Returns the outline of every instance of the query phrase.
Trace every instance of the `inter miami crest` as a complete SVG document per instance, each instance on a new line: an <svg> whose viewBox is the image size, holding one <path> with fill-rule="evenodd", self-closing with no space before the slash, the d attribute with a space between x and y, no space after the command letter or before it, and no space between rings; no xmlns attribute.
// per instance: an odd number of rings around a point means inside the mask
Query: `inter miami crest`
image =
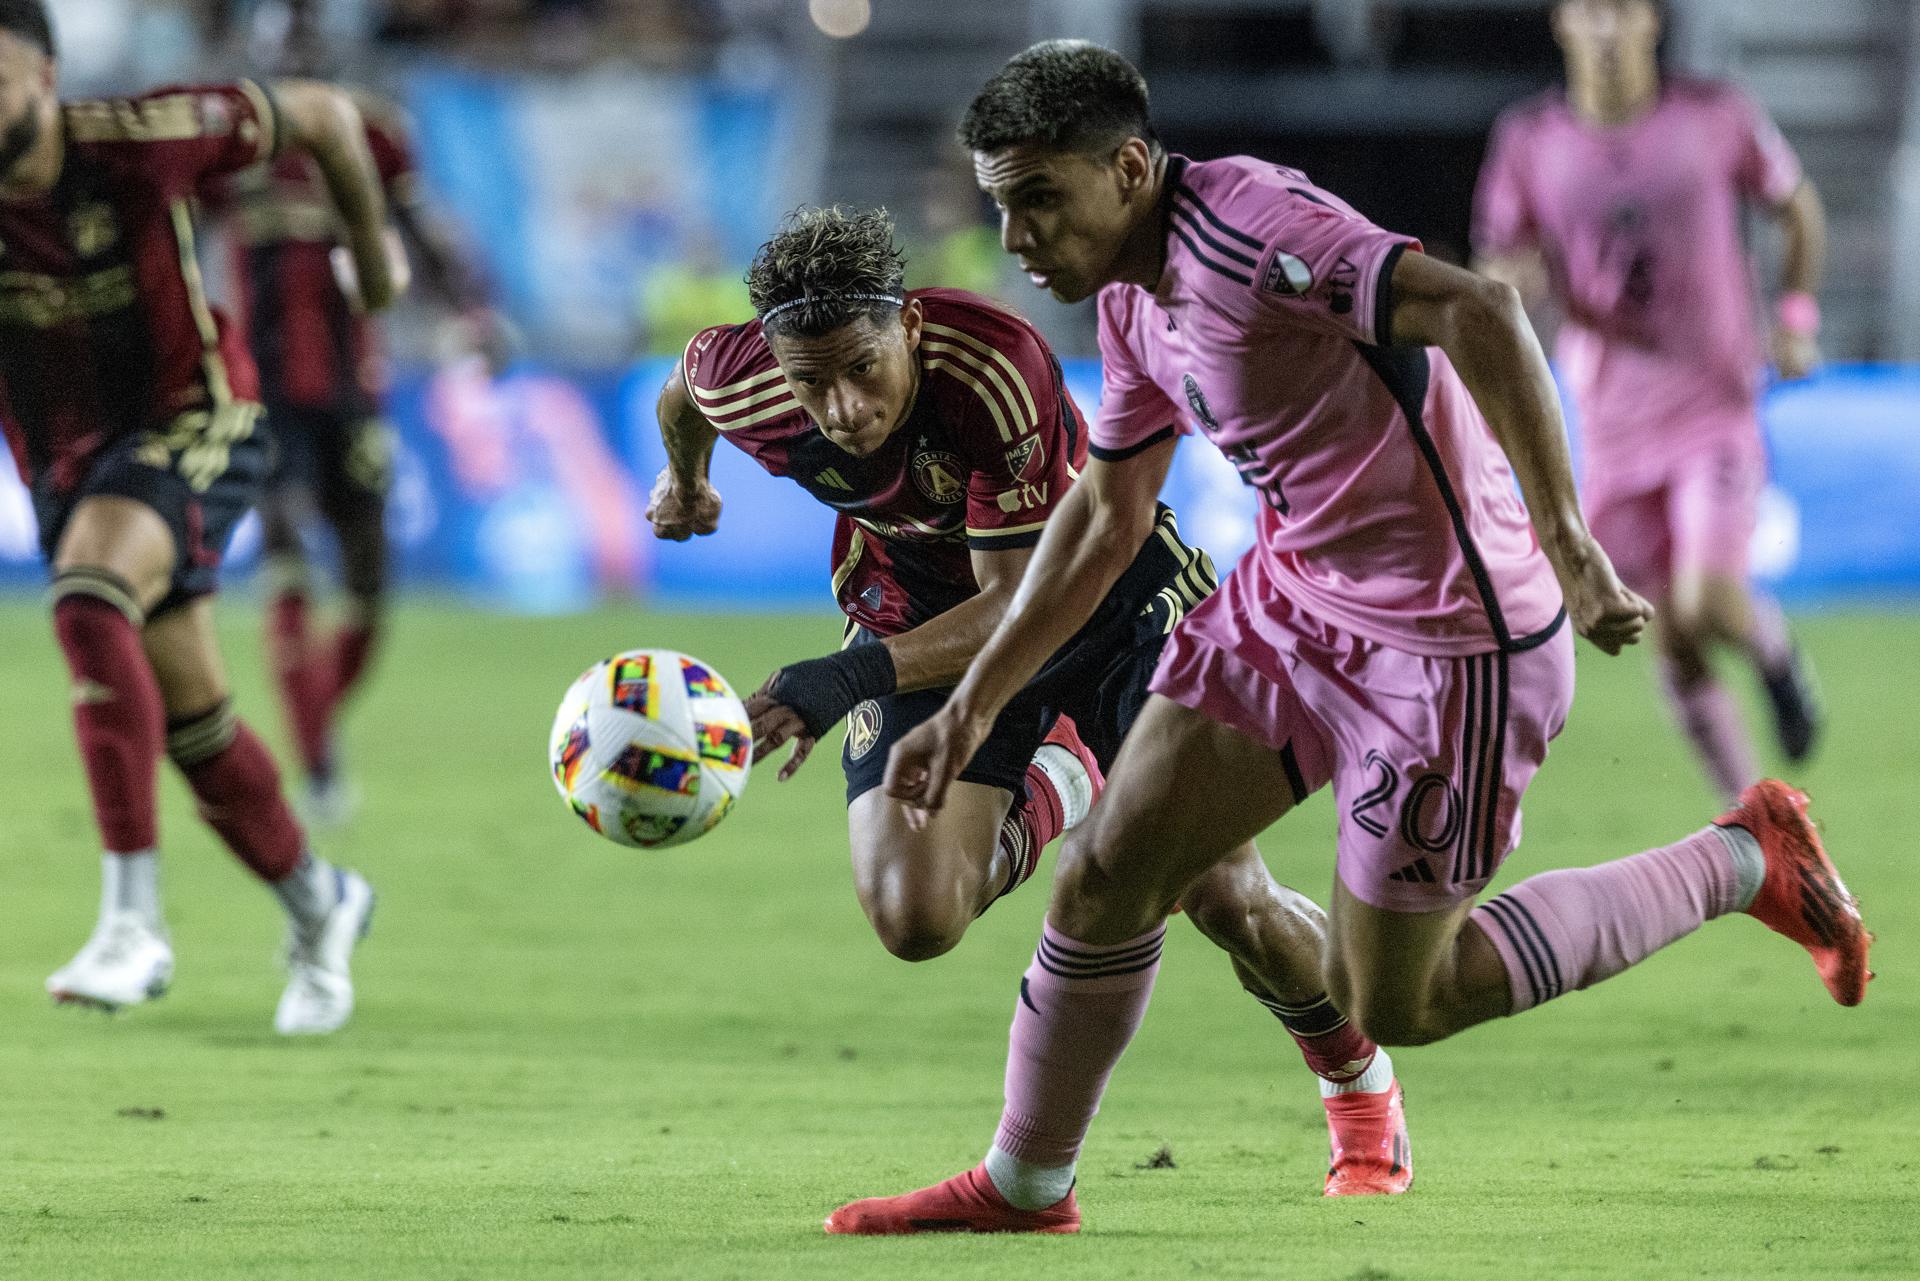
<svg viewBox="0 0 1920 1281"><path fill-rule="evenodd" d="M1007 451L1006 458L1011 473L1016 482L1033 483L1045 475L1047 467L1047 459L1044 445L1039 437L1029 435Z"/></svg>
<svg viewBox="0 0 1920 1281"><path fill-rule="evenodd" d="M849 759L856 762L866 755L879 741L882 724L882 714L878 703L873 700L866 700L857 705L849 715L846 744Z"/></svg>
<svg viewBox="0 0 1920 1281"><path fill-rule="evenodd" d="M1186 373L1183 377L1183 385L1187 401L1193 414L1207 432L1216 434L1220 429L1220 425L1194 377Z"/></svg>
<svg viewBox="0 0 1920 1281"><path fill-rule="evenodd" d="M928 450L916 454L912 460L911 471L916 487L930 501L945 505L957 504L964 496L964 466L957 456L949 452L937 450Z"/></svg>

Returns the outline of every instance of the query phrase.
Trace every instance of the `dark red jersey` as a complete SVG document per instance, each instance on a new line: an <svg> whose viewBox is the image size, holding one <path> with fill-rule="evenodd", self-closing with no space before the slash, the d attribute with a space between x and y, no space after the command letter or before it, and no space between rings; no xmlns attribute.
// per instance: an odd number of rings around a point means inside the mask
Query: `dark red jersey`
<svg viewBox="0 0 1920 1281"><path fill-rule="evenodd" d="M65 490L77 483L102 445L134 433L216 425L216 434L249 430L258 393L255 369L241 338L208 303L196 262L191 200L209 176L239 171L274 154L277 132L272 101L258 85L240 84L166 89L136 98L73 102L64 105L65 155L60 179L50 193L18 200L0 199L0 416L23 476Z"/></svg>
<svg viewBox="0 0 1920 1281"><path fill-rule="evenodd" d="M208 194L226 229L242 315L260 374L263 400L270 413L282 407L332 411L356 418L374 414L385 379L374 321L355 309L335 276L330 256L345 234L317 164L306 154L292 153L239 175ZM358 96L369 146L390 206L410 205L415 199L416 171L405 127L394 110L372 98Z"/></svg>
<svg viewBox="0 0 1920 1281"><path fill-rule="evenodd" d="M888 637L918 626L979 593L968 551L1031 547L1086 459L1086 427L1065 389L1060 366L1031 324L982 297L954 289L913 290L924 312L919 388L909 417L875 454L859 458L832 444L801 408L775 362L758 322L706 329L691 340L682 361L692 401L725 438L774 475L790 477L839 514L832 556L832 588L841 610L869 632Z"/></svg>

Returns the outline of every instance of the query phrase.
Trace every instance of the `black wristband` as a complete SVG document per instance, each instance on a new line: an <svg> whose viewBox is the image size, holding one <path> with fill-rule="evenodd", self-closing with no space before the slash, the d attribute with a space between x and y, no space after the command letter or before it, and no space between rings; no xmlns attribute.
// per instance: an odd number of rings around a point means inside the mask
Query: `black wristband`
<svg viewBox="0 0 1920 1281"><path fill-rule="evenodd" d="M790 665L777 672L769 691L771 697L799 715L811 736L818 739L862 701L892 693L898 685L894 660L884 644L876 642L851 647L831 655Z"/></svg>

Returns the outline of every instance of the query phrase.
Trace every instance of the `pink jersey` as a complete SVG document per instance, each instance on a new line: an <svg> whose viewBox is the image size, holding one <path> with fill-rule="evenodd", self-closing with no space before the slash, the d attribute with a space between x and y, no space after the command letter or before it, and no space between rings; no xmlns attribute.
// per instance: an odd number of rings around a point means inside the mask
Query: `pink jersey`
<svg viewBox="0 0 1920 1281"><path fill-rule="evenodd" d="M1418 243L1378 228L1297 171L1242 156L1197 163L1175 155L1168 166L1166 267L1156 289L1109 285L1098 298L1104 388L1090 447L1095 457L1123 458L1168 437L1189 421L1221 448L1261 498L1256 547L1267 577L1301 610L1374 642L1417 654L1448 657L1525 648L1552 633L1563 615L1560 593L1515 490L1508 463L1451 365L1438 350L1390 345L1391 275L1400 254Z"/></svg>
<svg viewBox="0 0 1920 1281"><path fill-rule="evenodd" d="M1559 91L1543 95L1505 112L1493 133L1476 200L1474 242L1484 257L1536 247L1544 256L1554 292L1567 312L1556 351L1580 412L1590 483L1605 489L1633 483L1680 449L1712 447L1731 434L1752 436L1760 364L1751 273L1742 244L1742 200L1777 206L1790 197L1803 178L1797 158L1763 111L1739 90L1719 83L1673 80L1664 85L1655 109L1633 123L1604 129L1579 119Z"/></svg>

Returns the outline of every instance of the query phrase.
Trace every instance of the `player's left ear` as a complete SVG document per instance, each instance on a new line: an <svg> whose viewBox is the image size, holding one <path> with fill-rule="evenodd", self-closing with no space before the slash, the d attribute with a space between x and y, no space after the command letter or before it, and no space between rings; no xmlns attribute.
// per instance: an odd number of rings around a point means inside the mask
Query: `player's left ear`
<svg viewBox="0 0 1920 1281"><path fill-rule="evenodd" d="M1152 152L1148 142L1138 137L1129 137L1115 152L1111 161L1122 200L1130 204L1151 189L1155 168Z"/></svg>
<svg viewBox="0 0 1920 1281"><path fill-rule="evenodd" d="M909 354L915 352L920 344L923 328L923 310L918 299L908 299L900 310L900 322L903 330L906 348Z"/></svg>

